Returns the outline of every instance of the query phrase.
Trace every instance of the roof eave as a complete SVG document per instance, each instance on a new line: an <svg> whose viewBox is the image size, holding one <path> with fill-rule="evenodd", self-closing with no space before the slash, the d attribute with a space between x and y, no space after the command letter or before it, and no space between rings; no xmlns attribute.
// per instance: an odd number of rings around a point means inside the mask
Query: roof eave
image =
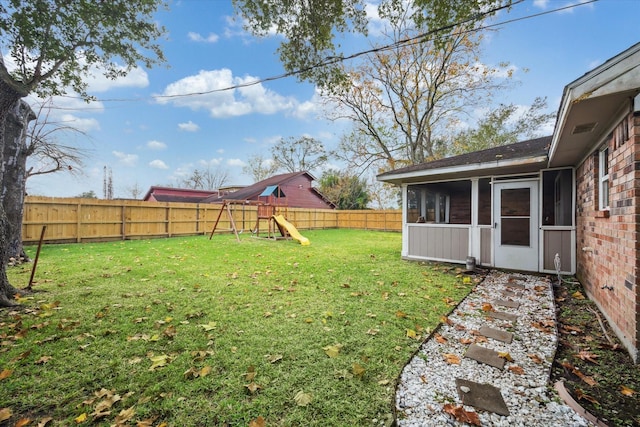
<svg viewBox="0 0 640 427"><path fill-rule="evenodd" d="M520 169L527 171L533 167L546 165L548 158L546 154L540 156L502 160L497 160L489 162L482 162L449 167L414 171L395 174L391 174L377 177L378 181L395 184L399 184L409 181L416 181L422 179L429 182L429 178L436 178L443 179L474 175L478 176L499 170L512 170L516 171Z"/></svg>
<svg viewBox="0 0 640 427"><path fill-rule="evenodd" d="M608 60L604 63L565 86L562 97L549 152L549 165L553 166L558 153L558 148L562 143L566 134L565 129L574 110L574 106L584 102L591 101L618 93L622 93L626 96L629 92L633 96L634 85L630 82L637 82L640 75L640 66L638 66L637 58L640 53L640 42L625 51ZM637 84L635 84L635 93L637 94ZM607 121L601 119L602 123L604 125ZM617 82L622 81L622 87Z"/></svg>

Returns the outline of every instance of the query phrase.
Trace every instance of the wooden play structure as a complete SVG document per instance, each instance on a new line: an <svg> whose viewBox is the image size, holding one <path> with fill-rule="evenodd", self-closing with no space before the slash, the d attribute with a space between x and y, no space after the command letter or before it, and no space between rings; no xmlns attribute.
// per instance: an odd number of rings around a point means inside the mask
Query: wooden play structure
<svg viewBox="0 0 640 427"><path fill-rule="evenodd" d="M266 238L275 240L284 238L286 239L293 238L299 241L303 245L309 245L309 240L301 235L293 225L285 219L287 212L287 204L277 203L283 200L286 200L278 186L271 186L266 188L260 196L260 200L256 201L250 200L243 201L237 200L224 200L218 216L211 231L209 239L211 239L218 225L223 213L227 213L231 228L235 235L238 242L240 241L239 234L232 212L232 206L240 205L245 206L256 206L257 210L257 216L255 225L251 230L253 237L260 237L260 226L262 221L266 221ZM280 234L278 237L277 230Z"/></svg>

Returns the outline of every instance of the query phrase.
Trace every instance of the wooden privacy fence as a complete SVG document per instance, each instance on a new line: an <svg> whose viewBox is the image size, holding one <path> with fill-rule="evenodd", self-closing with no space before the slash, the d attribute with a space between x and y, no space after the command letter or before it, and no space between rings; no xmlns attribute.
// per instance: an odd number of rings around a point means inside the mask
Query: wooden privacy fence
<svg viewBox="0 0 640 427"><path fill-rule="evenodd" d="M154 238L206 234L210 233L222 206L218 204L169 203L128 200L106 200L79 198L51 198L30 196L25 199L23 223L23 244L34 244L38 242L43 226L47 226L44 241L48 243L64 243ZM281 211L291 223L300 230L339 228L348 228L387 231L401 231L402 219L400 210L383 210L345 211L318 209L286 208ZM257 213L256 206L242 205L231 205L231 213L238 230L249 232L256 225ZM223 213L215 233L231 231L231 225L227 214Z"/></svg>

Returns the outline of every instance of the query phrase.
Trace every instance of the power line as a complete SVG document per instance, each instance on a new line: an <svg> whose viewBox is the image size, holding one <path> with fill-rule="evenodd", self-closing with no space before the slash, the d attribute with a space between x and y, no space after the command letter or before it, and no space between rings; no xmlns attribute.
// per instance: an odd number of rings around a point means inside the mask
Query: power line
<svg viewBox="0 0 640 427"><path fill-rule="evenodd" d="M140 98L131 98L91 99L95 102L136 102L152 100L185 98L205 95L239 89L298 75L320 68L354 59L365 55L394 49L417 41L424 42L434 40L436 35L466 23L478 20L482 18L524 2L524 0L518 0L512 4L504 5L476 15L466 20L432 30L382 46L357 52L347 56L333 57L328 57L323 61L305 68L291 71L285 73L231 86L211 90L170 95L156 95ZM598 2L600 0L588 0L588 1L571 4L551 10L528 15L474 28L463 32L470 33L502 26L555 13ZM76 96L60 95L63 97L75 99L84 99Z"/></svg>

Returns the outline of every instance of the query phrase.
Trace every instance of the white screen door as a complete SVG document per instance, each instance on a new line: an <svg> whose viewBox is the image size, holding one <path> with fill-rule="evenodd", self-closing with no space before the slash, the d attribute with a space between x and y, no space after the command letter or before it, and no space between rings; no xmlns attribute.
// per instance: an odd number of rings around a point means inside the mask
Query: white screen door
<svg viewBox="0 0 640 427"><path fill-rule="evenodd" d="M538 271L539 245L538 181L525 181L523 182L516 182L494 183L494 204L493 208L494 230L494 267L509 269L529 271Z"/></svg>

